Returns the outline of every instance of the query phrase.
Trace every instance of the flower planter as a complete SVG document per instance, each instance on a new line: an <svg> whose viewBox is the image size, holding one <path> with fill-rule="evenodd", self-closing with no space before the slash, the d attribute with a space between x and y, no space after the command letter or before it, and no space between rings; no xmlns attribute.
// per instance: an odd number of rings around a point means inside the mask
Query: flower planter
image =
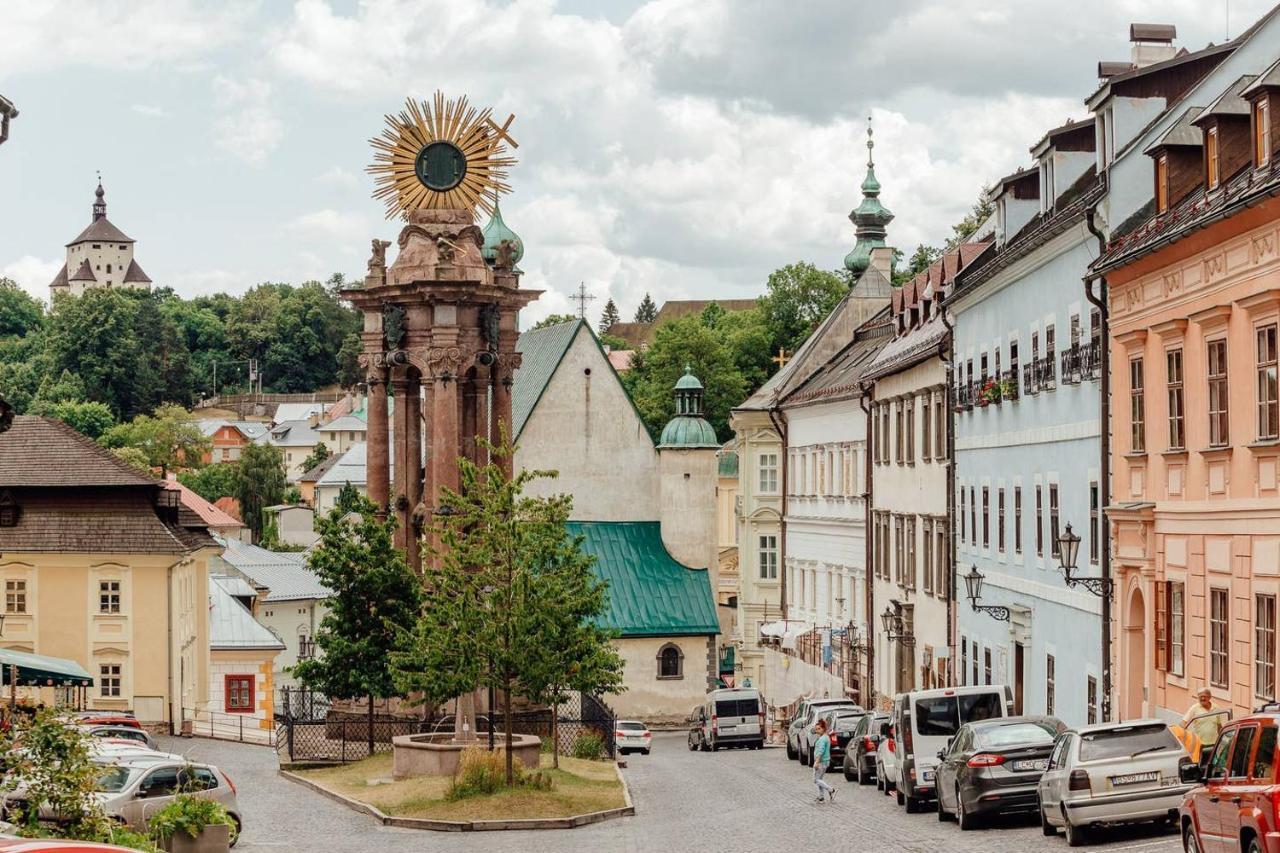
<svg viewBox="0 0 1280 853"><path fill-rule="evenodd" d="M193 838L185 832L178 832L169 838L163 840L161 846L167 853L230 853L230 827L225 824L210 824L203 829L198 837Z"/></svg>

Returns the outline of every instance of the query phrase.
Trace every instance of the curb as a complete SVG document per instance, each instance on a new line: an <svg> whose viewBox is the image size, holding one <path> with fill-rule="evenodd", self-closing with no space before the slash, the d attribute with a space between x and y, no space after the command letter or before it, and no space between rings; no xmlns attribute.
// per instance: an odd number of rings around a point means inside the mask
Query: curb
<svg viewBox="0 0 1280 853"><path fill-rule="evenodd" d="M617 808L559 818L543 818L504 820L454 821L390 816L371 805L337 793L315 782L282 768L277 772L281 777L302 786L355 811L373 818L384 826L443 832L509 831L516 830L561 830L575 828L636 814L628 783L615 763L614 768L622 787L625 806Z"/></svg>

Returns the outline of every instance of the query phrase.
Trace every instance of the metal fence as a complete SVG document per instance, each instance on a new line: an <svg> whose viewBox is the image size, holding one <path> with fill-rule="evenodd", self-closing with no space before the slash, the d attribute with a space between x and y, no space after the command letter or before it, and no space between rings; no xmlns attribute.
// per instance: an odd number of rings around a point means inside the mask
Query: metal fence
<svg viewBox="0 0 1280 853"><path fill-rule="evenodd" d="M270 719L248 714L231 714L206 710L183 708L182 732L193 736L266 745L275 745L276 728Z"/></svg>
<svg viewBox="0 0 1280 853"><path fill-rule="evenodd" d="M370 720L364 713L332 711L325 697L294 689L280 699L276 719L275 744L281 761L285 763L345 763L370 757ZM599 737L604 755L611 758L616 754L614 730L616 715L602 700L589 694L574 694L556 713L557 724L553 727L553 711L549 708L512 713L512 728L514 733L538 735L546 740L556 733L561 754L572 754L581 737L592 735ZM455 724L452 715L413 718L378 714L372 720L372 754L390 751L392 738L408 735L449 733ZM483 746L491 742L500 747L505 729L505 716L500 713L477 716L477 733Z"/></svg>

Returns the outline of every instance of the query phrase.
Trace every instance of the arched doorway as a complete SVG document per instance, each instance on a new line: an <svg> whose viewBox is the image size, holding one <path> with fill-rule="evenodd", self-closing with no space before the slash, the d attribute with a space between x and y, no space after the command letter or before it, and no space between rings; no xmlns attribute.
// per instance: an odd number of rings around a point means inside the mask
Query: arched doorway
<svg viewBox="0 0 1280 853"><path fill-rule="evenodd" d="M1125 718L1131 719L1145 717L1145 689L1147 676L1146 655L1146 628L1147 622L1144 596L1141 587L1135 587L1131 593L1125 625L1126 640L1125 689L1123 704Z"/></svg>

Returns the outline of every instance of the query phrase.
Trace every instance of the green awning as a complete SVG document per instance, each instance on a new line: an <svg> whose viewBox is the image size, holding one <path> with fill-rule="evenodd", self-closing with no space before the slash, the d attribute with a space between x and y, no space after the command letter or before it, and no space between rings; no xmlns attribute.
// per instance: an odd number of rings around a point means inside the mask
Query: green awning
<svg viewBox="0 0 1280 853"><path fill-rule="evenodd" d="M16 683L20 686L93 686L93 679L86 670L74 661L65 659L16 651L11 649L0 649L0 684L8 687L11 683L13 668L17 667L17 678Z"/></svg>

